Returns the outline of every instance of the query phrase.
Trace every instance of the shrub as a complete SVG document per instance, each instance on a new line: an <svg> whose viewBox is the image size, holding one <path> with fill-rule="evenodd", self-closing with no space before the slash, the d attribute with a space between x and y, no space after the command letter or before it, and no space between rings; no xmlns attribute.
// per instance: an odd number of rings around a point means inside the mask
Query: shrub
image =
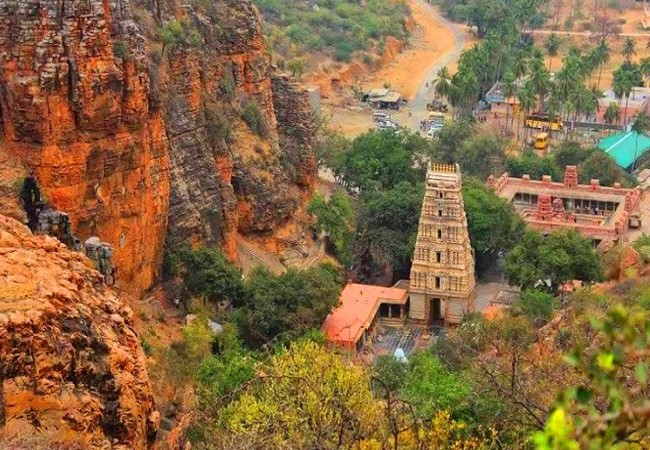
<svg viewBox="0 0 650 450"><path fill-rule="evenodd" d="M128 50L126 46L123 42L116 42L113 46L113 55L118 58L124 58L128 56Z"/></svg>
<svg viewBox="0 0 650 450"><path fill-rule="evenodd" d="M204 112L204 118L208 140L213 149L217 149L222 147L223 143L230 143L231 139L232 127L227 117L223 111L214 104L212 104L205 107Z"/></svg>
<svg viewBox="0 0 650 450"><path fill-rule="evenodd" d="M264 118L257 104L252 101L248 101L243 108L240 113L241 117L246 123L251 131L258 136L263 137L266 135L266 126Z"/></svg>
<svg viewBox="0 0 650 450"><path fill-rule="evenodd" d="M219 251L212 249L201 248L196 250L183 249L178 253L183 266L185 288L191 295L204 298L212 302L225 301L236 304L241 301L243 293L243 284L241 275L237 268Z"/></svg>
<svg viewBox="0 0 650 450"><path fill-rule="evenodd" d="M517 310L518 310L531 321L534 325L539 327L542 326L552 319L554 310L556 305L556 302L553 296L547 292L532 290L522 292L520 298L515 305Z"/></svg>

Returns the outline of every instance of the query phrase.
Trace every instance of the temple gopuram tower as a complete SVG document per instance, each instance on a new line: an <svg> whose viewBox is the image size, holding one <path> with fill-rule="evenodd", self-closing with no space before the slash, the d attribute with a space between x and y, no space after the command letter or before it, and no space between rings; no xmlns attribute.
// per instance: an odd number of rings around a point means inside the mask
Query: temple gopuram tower
<svg viewBox="0 0 650 450"><path fill-rule="evenodd" d="M410 308L409 315L412 320L427 324L458 324L465 313L474 311L475 284L474 257L469 238L467 222L461 190L462 180L459 165L451 165L429 164L427 173L425 195L422 208L410 277Z"/></svg>

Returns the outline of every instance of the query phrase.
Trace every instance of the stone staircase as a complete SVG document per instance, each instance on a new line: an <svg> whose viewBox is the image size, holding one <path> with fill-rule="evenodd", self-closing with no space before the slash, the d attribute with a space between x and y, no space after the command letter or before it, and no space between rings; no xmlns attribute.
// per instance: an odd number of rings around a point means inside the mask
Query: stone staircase
<svg viewBox="0 0 650 450"><path fill-rule="evenodd" d="M238 261L242 269L245 276L247 276L255 267L262 266L268 269L272 274L279 275L286 272L286 268L280 261L278 257L270 252L263 250L239 237L236 244L238 255Z"/></svg>

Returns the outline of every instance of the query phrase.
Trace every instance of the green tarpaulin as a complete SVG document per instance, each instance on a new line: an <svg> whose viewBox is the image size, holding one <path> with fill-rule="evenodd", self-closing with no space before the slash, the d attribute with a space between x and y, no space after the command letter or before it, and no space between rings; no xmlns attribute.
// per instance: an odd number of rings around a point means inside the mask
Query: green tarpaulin
<svg viewBox="0 0 650 450"><path fill-rule="evenodd" d="M635 159L635 152L637 159L648 150L650 149L650 137L630 131L630 132L616 134L603 139L599 142L598 147L614 159L621 168L626 169L631 167ZM637 135L638 137L638 146L637 143Z"/></svg>

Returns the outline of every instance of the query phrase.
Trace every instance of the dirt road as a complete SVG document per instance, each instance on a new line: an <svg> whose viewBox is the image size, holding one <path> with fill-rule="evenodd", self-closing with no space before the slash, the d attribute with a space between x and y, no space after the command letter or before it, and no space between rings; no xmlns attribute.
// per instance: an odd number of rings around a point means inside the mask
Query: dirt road
<svg viewBox="0 0 650 450"><path fill-rule="evenodd" d="M414 2L423 6L422 10L440 24L449 30L454 35L454 46L432 63L427 72L425 78L421 80L420 86L415 97L411 102L409 109L411 113L411 119L409 124L413 130L417 131L419 128L419 123L426 115L426 105L434 96L433 82L439 69L444 66L447 66L455 62L460 56L465 47L465 35L459 26L451 22L445 18L434 8L428 2L421 0L414 0Z"/></svg>
<svg viewBox="0 0 650 450"><path fill-rule="evenodd" d="M449 65L452 72L455 62L466 45L468 39L463 33L463 28L448 21L439 14L436 9L425 0L408 0L417 26L411 37L409 46L387 66L381 68L371 75L359 81L365 90L380 87L388 84L410 101L399 113L389 112L400 124L417 130L419 123L426 115L426 105L434 96L431 83L441 65ZM334 96L324 105L327 113L332 115L331 125L347 136L354 137L374 127L369 110L356 103L344 102ZM411 117L407 114L411 110ZM430 86L426 86L427 81Z"/></svg>

